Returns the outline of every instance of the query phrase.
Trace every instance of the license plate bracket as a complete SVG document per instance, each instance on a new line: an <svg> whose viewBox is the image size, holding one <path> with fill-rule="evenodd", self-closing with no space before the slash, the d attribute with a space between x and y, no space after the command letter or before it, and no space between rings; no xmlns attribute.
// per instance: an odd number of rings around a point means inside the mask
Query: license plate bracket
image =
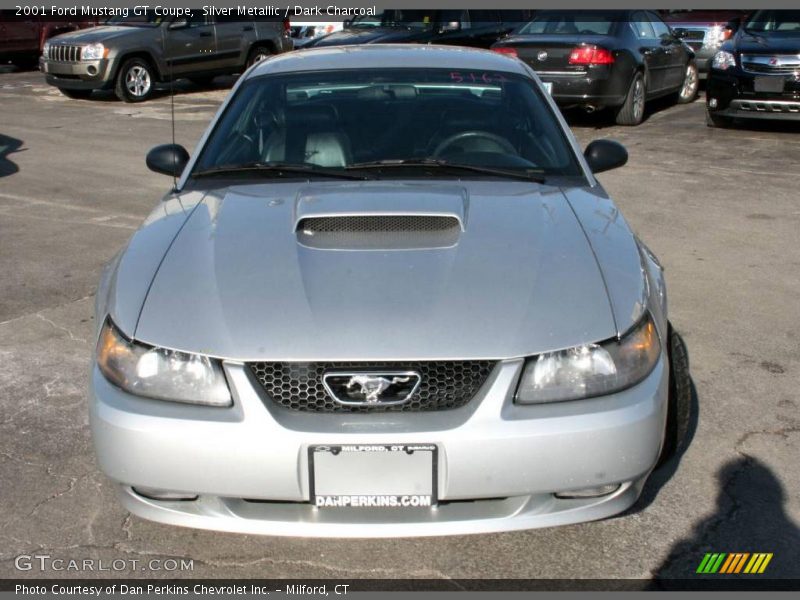
<svg viewBox="0 0 800 600"><path fill-rule="evenodd" d="M438 447L434 444L361 444L313 445L308 448L308 464L310 503L319 508L370 508L423 509L435 506L438 499L437 489L438 475Z"/></svg>
<svg viewBox="0 0 800 600"><path fill-rule="evenodd" d="M775 93L781 93L784 91L787 81L787 77L777 76L758 76L754 78L754 92Z"/></svg>

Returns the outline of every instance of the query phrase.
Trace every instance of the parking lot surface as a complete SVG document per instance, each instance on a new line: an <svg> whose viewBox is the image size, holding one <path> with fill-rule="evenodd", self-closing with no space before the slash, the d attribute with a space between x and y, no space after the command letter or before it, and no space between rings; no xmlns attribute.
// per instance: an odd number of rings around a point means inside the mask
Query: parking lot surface
<svg viewBox="0 0 800 600"><path fill-rule="evenodd" d="M93 295L102 265L118 251L172 182L147 170L143 157L151 146L170 141L170 97L164 92L148 104L126 105L107 95L88 101L69 100L45 84L39 72L0 72L0 508L0 577L87 576L322 578L628 578L692 578L704 552L771 552L770 577L800 578L800 398L796 389L800 371L800 202L797 181L800 158L800 126L764 124L729 130L707 129L702 101L680 106L659 103L640 127L612 127L600 116L569 115L582 146L599 136L617 139L627 146L631 157L627 167L599 176L631 224L666 267L672 321L688 344L697 405L686 451L652 476L639 503L625 515L600 522L517 533L423 539L375 540L323 540L244 536L169 527L131 517L118 505L110 483L96 470L88 429L86 382L93 345ZM206 90L179 83L175 103L177 142L192 148L228 91L222 79L218 89ZM24 554L66 559L126 560L126 568L108 572L16 570L15 557ZM166 571L148 560L193 559L192 570Z"/></svg>

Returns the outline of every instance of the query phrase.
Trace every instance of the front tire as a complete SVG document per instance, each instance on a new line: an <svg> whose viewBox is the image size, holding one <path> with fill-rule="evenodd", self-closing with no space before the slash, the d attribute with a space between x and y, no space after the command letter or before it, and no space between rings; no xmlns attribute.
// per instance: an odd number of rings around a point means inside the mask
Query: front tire
<svg viewBox="0 0 800 600"><path fill-rule="evenodd" d="M667 341L669 364L669 379L668 410L664 440L656 467L660 467L677 453L683 446L686 440L692 416L692 384L690 375L688 351L682 338L669 323Z"/></svg>
<svg viewBox="0 0 800 600"><path fill-rule="evenodd" d="M687 65L684 81L678 94L677 101L680 104L685 104L693 102L697 97L699 89L699 75L697 66L694 60L690 60Z"/></svg>
<svg viewBox="0 0 800 600"><path fill-rule="evenodd" d="M246 65L248 68L254 64L263 60L265 60L272 56L272 52L269 47L260 45L251 49L250 53L249 53Z"/></svg>
<svg viewBox="0 0 800 600"><path fill-rule="evenodd" d="M706 113L706 122L707 126L711 127L720 128L727 128L731 127L733 122L732 118L714 114L707 110Z"/></svg>
<svg viewBox="0 0 800 600"><path fill-rule="evenodd" d="M151 65L145 60L141 58L131 58L123 63L117 75L115 87L115 93L118 98L124 102L132 103L144 101L152 97L155 86L155 74Z"/></svg>
<svg viewBox="0 0 800 600"><path fill-rule="evenodd" d="M91 96L92 90L80 90L72 89L58 88L61 93L65 96L72 99L87 99Z"/></svg>
<svg viewBox="0 0 800 600"><path fill-rule="evenodd" d="M632 81L624 103L617 111L615 120L617 124L627 126L634 126L639 124L643 121L646 96L646 85L644 76L641 72L637 72Z"/></svg>

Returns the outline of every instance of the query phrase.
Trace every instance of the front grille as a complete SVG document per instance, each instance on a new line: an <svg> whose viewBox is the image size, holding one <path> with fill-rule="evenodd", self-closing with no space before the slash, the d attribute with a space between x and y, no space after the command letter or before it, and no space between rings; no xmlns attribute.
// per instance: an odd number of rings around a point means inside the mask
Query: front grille
<svg viewBox="0 0 800 600"><path fill-rule="evenodd" d="M741 57L741 63L744 71L754 73L776 75L793 75L800 72L800 58L796 55L746 55L744 53Z"/></svg>
<svg viewBox="0 0 800 600"><path fill-rule="evenodd" d="M57 62L79 62L81 59L81 46L63 45L50 45L49 50L48 59Z"/></svg>
<svg viewBox="0 0 800 600"><path fill-rule="evenodd" d="M468 361L382 362L320 362L316 363L262 362L248 363L249 368L269 398L278 405L294 411L323 413L338 412L382 412L391 411L414 412L448 410L464 406L473 398L486 380L496 363L492 361L475 360ZM405 404L391 406L346 406L338 404L327 392L323 384L323 374L337 371L380 372L385 371L415 371L420 374L421 380L419 388Z"/></svg>

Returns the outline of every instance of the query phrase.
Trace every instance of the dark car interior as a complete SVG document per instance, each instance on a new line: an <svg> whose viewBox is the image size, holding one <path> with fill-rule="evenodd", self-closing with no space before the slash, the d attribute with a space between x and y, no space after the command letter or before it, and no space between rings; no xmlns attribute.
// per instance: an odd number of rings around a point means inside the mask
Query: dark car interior
<svg viewBox="0 0 800 600"><path fill-rule="evenodd" d="M265 163L311 164L323 167L343 168L363 163L433 158L468 164L538 170L550 173L576 174L575 164L566 142L538 91L525 79L508 78L498 74L463 74L439 73L433 78L405 81L401 78L380 76L356 82L304 83L281 83L278 78L255 80L233 108L241 109L225 115L198 167L204 169L236 164ZM471 77L487 78L488 83L481 79L473 84Z"/></svg>

